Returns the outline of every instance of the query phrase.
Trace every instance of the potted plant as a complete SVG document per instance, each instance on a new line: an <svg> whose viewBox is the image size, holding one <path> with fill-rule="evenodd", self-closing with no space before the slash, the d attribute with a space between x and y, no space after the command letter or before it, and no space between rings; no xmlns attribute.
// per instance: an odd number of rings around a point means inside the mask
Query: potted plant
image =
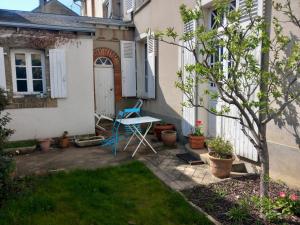
<svg viewBox="0 0 300 225"><path fill-rule="evenodd" d="M165 130L161 132L162 142L163 140L164 145L171 147L175 145L177 137L177 132L173 130Z"/></svg>
<svg viewBox="0 0 300 225"><path fill-rule="evenodd" d="M228 141L220 137L211 140L207 142L208 147L209 151L210 166L212 174L217 177L220 178L226 178L230 176L231 168L232 168L232 164L235 158L233 155L233 148L232 144Z"/></svg>
<svg viewBox="0 0 300 225"><path fill-rule="evenodd" d="M167 130L175 130L175 126L172 124L166 123L162 121L162 122L155 124L154 128L154 132L158 140L160 141L162 140L161 133L162 131Z"/></svg>
<svg viewBox="0 0 300 225"><path fill-rule="evenodd" d="M189 144L192 149L203 149L204 147L205 140L204 133L202 129L203 123L201 120L197 120L196 123L196 127L195 125L193 133L189 135Z"/></svg>
<svg viewBox="0 0 300 225"><path fill-rule="evenodd" d="M50 138L46 138L44 139L39 139L39 145L41 149L42 152L48 152L51 144L51 140Z"/></svg>
<svg viewBox="0 0 300 225"><path fill-rule="evenodd" d="M63 148L68 148L70 144L68 136L68 131L64 131L64 132L60 138L59 143L60 147Z"/></svg>

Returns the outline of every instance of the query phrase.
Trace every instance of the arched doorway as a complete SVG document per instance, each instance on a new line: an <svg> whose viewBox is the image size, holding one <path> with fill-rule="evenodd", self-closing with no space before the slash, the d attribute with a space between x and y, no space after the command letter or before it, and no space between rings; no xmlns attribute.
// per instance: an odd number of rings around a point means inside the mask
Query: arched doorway
<svg viewBox="0 0 300 225"><path fill-rule="evenodd" d="M121 62L119 57L117 53L110 49L105 47L95 48L93 53L94 65L94 81L95 87L94 85L95 93L95 111L99 114L106 115L112 117L115 115L115 108L116 102L122 100L122 93L121 70ZM113 86L109 85L104 86L105 89L99 87L104 87L99 80L103 79L105 77L109 77L108 79L102 82L108 82L113 83ZM106 102L105 104L101 104L101 102ZM104 101L105 94L107 96ZM104 77L101 77L102 73Z"/></svg>
<svg viewBox="0 0 300 225"><path fill-rule="evenodd" d="M115 113L115 97L114 92L115 94L114 87L114 70L112 61L109 58L105 57L98 57L94 62L95 85L95 108L97 114L105 115L110 117L114 117Z"/></svg>

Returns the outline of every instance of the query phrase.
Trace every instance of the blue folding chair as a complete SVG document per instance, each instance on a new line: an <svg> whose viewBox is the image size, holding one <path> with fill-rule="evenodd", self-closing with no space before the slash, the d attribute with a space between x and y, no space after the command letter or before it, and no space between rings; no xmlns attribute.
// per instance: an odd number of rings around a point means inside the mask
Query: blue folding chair
<svg viewBox="0 0 300 225"><path fill-rule="evenodd" d="M101 146L112 146L112 151L115 156L116 156L118 143L121 138L121 136L119 130L121 122L122 119L126 118L126 116L130 114L131 115L135 114L138 116L140 116L140 108L128 108L121 111L119 111L117 116L114 122L112 130L112 136L108 138L103 141ZM125 126L125 135L132 135L134 131L133 130L130 126ZM140 131L140 126L138 128Z"/></svg>
<svg viewBox="0 0 300 225"><path fill-rule="evenodd" d="M117 151L117 146L120 139L119 126L120 128L120 119L121 121L124 117L125 113L123 111L119 111L117 116L114 122L112 130L112 136L108 138L103 141L101 146L112 146L112 151L115 156Z"/></svg>

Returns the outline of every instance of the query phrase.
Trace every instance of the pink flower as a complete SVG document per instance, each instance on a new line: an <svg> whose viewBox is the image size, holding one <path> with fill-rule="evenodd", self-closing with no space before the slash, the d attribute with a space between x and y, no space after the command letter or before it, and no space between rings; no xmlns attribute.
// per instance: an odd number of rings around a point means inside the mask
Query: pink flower
<svg viewBox="0 0 300 225"><path fill-rule="evenodd" d="M198 126L202 125L203 122L201 120L197 120L196 122L196 126Z"/></svg>
<svg viewBox="0 0 300 225"><path fill-rule="evenodd" d="M284 192L280 192L279 195L281 198L285 198L286 197L286 193Z"/></svg>
<svg viewBox="0 0 300 225"><path fill-rule="evenodd" d="M290 194L290 199L293 201L297 201L298 200L298 196L296 194L292 194L291 196Z"/></svg>

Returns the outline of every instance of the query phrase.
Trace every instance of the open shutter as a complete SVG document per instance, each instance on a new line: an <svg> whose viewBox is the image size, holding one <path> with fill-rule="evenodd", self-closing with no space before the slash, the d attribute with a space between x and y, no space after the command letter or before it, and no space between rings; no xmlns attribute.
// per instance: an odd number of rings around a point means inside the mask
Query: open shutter
<svg viewBox="0 0 300 225"><path fill-rule="evenodd" d="M66 58L66 54L64 49L52 49L50 50L49 51L50 71L51 96L51 98L66 98L67 96L67 73Z"/></svg>
<svg viewBox="0 0 300 225"><path fill-rule="evenodd" d="M133 41L121 41L121 56L122 76L122 96L125 97L135 97L136 95L136 75L135 54L135 42Z"/></svg>
<svg viewBox="0 0 300 225"><path fill-rule="evenodd" d="M148 70L148 90L147 97L151 99L154 99L156 96L156 81L155 62L156 44L157 44L153 33L149 33L149 34L147 37L147 56L148 64L147 62Z"/></svg>
<svg viewBox="0 0 300 225"><path fill-rule="evenodd" d="M0 88L3 88L1 89L6 90L6 84L5 69L4 53L4 51L2 47L0 47Z"/></svg>
<svg viewBox="0 0 300 225"><path fill-rule="evenodd" d="M254 161L258 161L258 155L257 151L249 140L247 136L243 133L242 128L239 121L223 117L217 117L217 135L221 136L231 141L234 147L235 153L236 154L243 157ZM251 11L252 16L263 16L263 0L253 0L253 7ZM240 24L245 30L250 23L250 19L248 14L244 13L241 18ZM261 45L252 52L259 64L261 63ZM239 110L234 106L230 106L230 116L239 116ZM238 7L242 10L246 8L246 0L240 0ZM255 98L256 94L252 97ZM247 133L251 136L250 132ZM247 131L247 128L244 129Z"/></svg>
<svg viewBox="0 0 300 225"><path fill-rule="evenodd" d="M182 132L184 136L188 136L191 132L193 127L194 127L196 118L196 108L194 107L184 107L183 105L183 113L182 118L183 116L182 123ZM195 64L195 59L193 53L189 51L184 48L182 51L183 78L184 82L189 76L194 76L194 74L190 74L185 70L185 66L188 65ZM193 32L196 30L196 22L197 21L193 20L184 25L184 33ZM190 43L195 44L195 39L193 39L183 43L184 45L185 46L190 47ZM183 102L187 102L188 99L184 93L183 96Z"/></svg>

